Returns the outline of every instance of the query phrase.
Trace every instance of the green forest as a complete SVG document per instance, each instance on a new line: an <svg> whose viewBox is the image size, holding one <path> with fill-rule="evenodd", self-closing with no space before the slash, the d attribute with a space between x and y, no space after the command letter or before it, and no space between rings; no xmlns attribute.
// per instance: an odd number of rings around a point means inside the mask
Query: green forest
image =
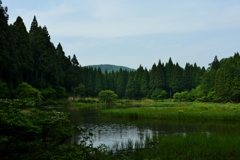
<svg viewBox="0 0 240 160"><path fill-rule="evenodd" d="M60 43L55 46L52 41L46 26L39 25L35 15L28 31L20 15L13 24L9 24L8 8L2 5L2 0L0 0L0 156L2 160L17 159L34 159L38 160L47 159L75 160L98 159L135 159L139 160L156 159L237 159L240 155L239 151L240 147L239 128L240 113L239 105L234 104L240 102L240 56L238 52L229 57L218 60L217 56L213 57L207 68L188 63L183 67L169 59L167 63L162 62L160 56L157 64L154 63L150 69L145 68L141 65L135 70L123 67L119 69L117 65L110 69L108 65L104 71L95 65L83 67L78 61L76 55L65 54L63 47ZM109 148L103 144L98 147L94 147L91 138L93 134L88 128L74 123L70 120L70 112L55 111L54 109L81 107L80 100L90 104L93 100L94 115L99 116L120 117L121 120L125 119L126 123L140 119L156 120L189 121L199 122L208 121L220 121L227 131L220 134L211 132L193 133L188 133L184 136L177 134L167 136L163 135L150 137L146 136L144 143L129 141L125 144L116 143L116 148L122 146L121 150ZM112 106L99 107L98 100L112 105L118 97L120 99L118 103L122 104L131 100L137 104L146 101L148 107L128 107L122 106L117 109ZM67 101L68 97L82 97L77 101ZM154 108L149 107L149 101L159 105ZM76 143L72 141L74 135L78 135ZM233 122L230 127L226 121ZM86 112L91 119L90 112ZM79 116L74 114L74 119ZM213 103L201 103L203 102L215 102ZM55 104L53 109L51 104Z"/></svg>
<svg viewBox="0 0 240 160"><path fill-rule="evenodd" d="M181 67L178 63L174 63L170 57L168 62L164 63L159 60L157 64L153 64L149 70L140 65L135 71L128 71L124 69L108 72L109 71L102 72L100 68L86 67L82 67L79 63L76 55L68 56L65 53L63 47L60 43L56 46L51 42L51 38L46 26L40 26L35 15L33 18L29 32L26 28L23 19L19 16L13 24L8 25L8 20L7 7L3 7L0 2L0 94L0 98L15 99L17 90L21 84L26 83L37 89L40 93L43 99L61 99L69 96L96 97L101 90L111 90L115 92L119 98L136 99L150 98L156 100L160 100L170 98L183 101L203 101L226 102L240 102L240 59L239 52L230 57L218 60L217 56L213 57L213 61L209 63L208 68L198 66L196 63L192 64L186 63L185 67Z"/></svg>

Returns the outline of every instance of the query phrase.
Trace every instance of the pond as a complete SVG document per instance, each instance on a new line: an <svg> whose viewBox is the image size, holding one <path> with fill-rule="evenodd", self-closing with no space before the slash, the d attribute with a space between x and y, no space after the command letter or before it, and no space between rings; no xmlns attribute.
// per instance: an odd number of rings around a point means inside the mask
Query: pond
<svg viewBox="0 0 240 160"><path fill-rule="evenodd" d="M223 134L228 134L232 132L236 133L240 133L239 122L231 122L213 121L209 122L205 121L189 121L167 120L153 120L149 119L145 120L131 119L113 118L101 116L98 116L98 109L86 108L82 109L76 108L63 108L59 110L61 111L70 112L70 119L72 123L80 126L86 128L93 133L92 139L94 147L104 144L109 147L113 146L117 142L127 142L128 140L137 141L143 141L147 135L150 136L162 134L163 135L175 134L179 134L184 136L190 132L195 132L202 133L208 135L213 132ZM71 142L79 142L79 135L75 135L77 136L72 137Z"/></svg>

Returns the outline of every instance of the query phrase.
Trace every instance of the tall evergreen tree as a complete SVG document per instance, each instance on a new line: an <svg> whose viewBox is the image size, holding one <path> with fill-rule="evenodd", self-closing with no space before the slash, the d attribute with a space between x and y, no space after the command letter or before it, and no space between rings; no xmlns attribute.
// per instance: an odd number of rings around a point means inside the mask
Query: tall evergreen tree
<svg viewBox="0 0 240 160"><path fill-rule="evenodd" d="M217 71L217 70L220 66L220 63L217 57L218 56L215 56L213 62L209 64L209 69L213 69Z"/></svg>
<svg viewBox="0 0 240 160"><path fill-rule="evenodd" d="M150 71L149 72L150 80L149 78L149 83L150 89L151 91L155 90L157 86L156 87L155 78L156 80L155 76L156 78L157 67L155 63L154 63Z"/></svg>
<svg viewBox="0 0 240 160"><path fill-rule="evenodd" d="M32 55L30 51L30 46L29 35L27 31L24 23L21 17L17 17L16 22L14 22L13 29L13 31L15 36L14 40L15 38L16 47L14 52L15 52L19 65L20 63L19 70L19 76L20 82L25 81L25 82L29 82L29 79L33 70L33 60Z"/></svg>
<svg viewBox="0 0 240 160"><path fill-rule="evenodd" d="M173 66L171 80L171 86L173 93L179 92L183 90L183 70L179 65L177 62L176 65Z"/></svg>
<svg viewBox="0 0 240 160"><path fill-rule="evenodd" d="M138 99L139 97L139 86L137 82L137 79L135 79L136 73L137 72L130 72L128 75L128 80L126 86L126 90L125 94L127 98L132 99Z"/></svg>
<svg viewBox="0 0 240 160"><path fill-rule="evenodd" d="M56 52L56 85L59 86L63 85L64 83L65 72L67 69L65 62L66 57L65 56L65 52L64 52L61 44L60 43L57 45Z"/></svg>
<svg viewBox="0 0 240 160"><path fill-rule="evenodd" d="M166 87L166 79L165 72L164 63L163 65L159 59L159 61L156 69L154 81L155 87L161 89L165 89Z"/></svg>
<svg viewBox="0 0 240 160"><path fill-rule="evenodd" d="M122 70L122 68L120 68L119 72L117 74L116 88L116 92L119 97L120 98L124 97L126 88L128 72L126 70Z"/></svg>
<svg viewBox="0 0 240 160"><path fill-rule="evenodd" d="M109 85L108 81L109 75L108 77L108 72L106 69L104 73L102 76L102 89L105 90L109 90Z"/></svg>
<svg viewBox="0 0 240 160"><path fill-rule="evenodd" d="M114 91L116 94L116 81L117 77L116 79L117 75L113 70L112 72L108 73L107 79L108 89Z"/></svg>
<svg viewBox="0 0 240 160"><path fill-rule="evenodd" d="M8 67L9 67L8 64L10 64L10 57L8 47L9 42L8 39L9 33L8 20L8 16L7 11L8 11L7 7L3 7L2 5L2 1L0 0L0 49L1 53L0 60L0 79L7 81L9 80Z"/></svg>
<svg viewBox="0 0 240 160"><path fill-rule="evenodd" d="M191 90L193 88L192 83L193 85L192 78L192 69L193 71L192 67L193 69L192 65L191 65L188 63L186 63L183 75L183 83L184 89L189 90Z"/></svg>
<svg viewBox="0 0 240 160"><path fill-rule="evenodd" d="M170 99L173 95L172 86L172 77L173 73L172 75L173 70L173 66L174 66L171 58L168 59L170 60L166 63L165 67L166 73L166 77L167 91L169 94Z"/></svg>
<svg viewBox="0 0 240 160"><path fill-rule="evenodd" d="M149 73L147 69L145 69L140 80L140 85L141 83L140 88L140 94L143 96L141 97L146 97L149 91Z"/></svg>
<svg viewBox="0 0 240 160"><path fill-rule="evenodd" d="M103 79L102 76L103 78L102 72L100 68L98 68L98 70L94 73L96 73L95 78L95 94L98 95L98 93L101 93L99 92L103 90L102 79Z"/></svg>
<svg viewBox="0 0 240 160"><path fill-rule="evenodd" d="M86 90L86 95L90 96L94 96L95 82L94 78L95 79L94 71L92 67L91 67L87 69L87 77L88 75L87 79Z"/></svg>
<svg viewBox="0 0 240 160"><path fill-rule="evenodd" d="M134 80L133 80L135 84L134 88L137 90L135 90L136 94L135 93L136 98L135 96L136 99L141 98L144 96L140 91L140 89L142 85L141 80L143 76L144 72L144 70L142 66L140 65L138 69L135 71L134 72Z"/></svg>

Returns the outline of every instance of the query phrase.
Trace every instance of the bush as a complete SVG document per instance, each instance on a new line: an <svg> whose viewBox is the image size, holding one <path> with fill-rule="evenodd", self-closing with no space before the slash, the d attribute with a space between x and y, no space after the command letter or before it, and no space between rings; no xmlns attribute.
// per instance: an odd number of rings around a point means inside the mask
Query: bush
<svg viewBox="0 0 240 160"><path fill-rule="evenodd" d="M58 86L53 89L56 91L56 95L57 99L62 99L67 98L67 93L65 88L61 86Z"/></svg>
<svg viewBox="0 0 240 160"><path fill-rule="evenodd" d="M165 90L159 89L155 89L152 94L151 97L153 100L161 100L165 98L167 98L167 92Z"/></svg>
<svg viewBox="0 0 240 160"><path fill-rule="evenodd" d="M16 92L15 90L16 95L15 95L17 99L25 100L30 101L34 101L32 102L38 103L42 101L42 96L39 90L24 82L22 83L17 87Z"/></svg>
<svg viewBox="0 0 240 160"><path fill-rule="evenodd" d="M9 98L10 97L10 93L9 89L7 85L7 83L0 81L0 98Z"/></svg>
<svg viewBox="0 0 240 160"><path fill-rule="evenodd" d="M175 99L173 100L180 101L193 101L193 99L191 95L188 91L182 91L184 92L179 92L175 93L173 97Z"/></svg>
<svg viewBox="0 0 240 160"><path fill-rule="evenodd" d="M44 100L51 99L52 100L56 100L57 96L56 97L56 92L53 88L49 87L48 88L41 90L41 95L43 96Z"/></svg>
<svg viewBox="0 0 240 160"><path fill-rule="evenodd" d="M0 141L0 156L2 160L15 159L34 159L38 160L47 159L70 159L74 160L83 159L104 159L104 155L101 151L96 149L92 147L92 143L87 143L90 137L85 135L90 135L87 130L84 130L80 128L73 126L68 118L68 114L63 112L51 111L41 111L36 109L30 110L26 113L24 113L20 110L15 108L5 108L4 110L0 110L0 134L1 132ZM70 138L74 135L74 127L80 136L81 134L79 144L67 144L66 140Z"/></svg>
<svg viewBox="0 0 240 160"><path fill-rule="evenodd" d="M115 92L111 90L103 90L105 91L101 91L98 95L98 96L100 100L101 101L107 103L105 104L114 103L118 97L117 94L113 93Z"/></svg>

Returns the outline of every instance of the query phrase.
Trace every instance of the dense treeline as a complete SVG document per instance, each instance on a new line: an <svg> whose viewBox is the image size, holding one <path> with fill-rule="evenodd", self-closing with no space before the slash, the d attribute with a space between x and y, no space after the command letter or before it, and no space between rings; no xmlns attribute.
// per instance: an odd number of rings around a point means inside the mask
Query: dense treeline
<svg viewBox="0 0 240 160"><path fill-rule="evenodd" d="M214 61L211 63L209 68L205 74L204 74L201 86L203 92L204 98L208 100L208 101L225 102L240 102L240 57L239 53L235 53L233 57L226 58L221 60L222 61L218 61L217 57L215 57Z"/></svg>
<svg viewBox="0 0 240 160"><path fill-rule="evenodd" d="M206 71L204 67L200 67L195 63L194 65L187 63L183 69L178 63L174 64L170 58L168 62L164 64L159 60L158 64L153 64L152 68L148 70L140 65L138 69L134 71L128 71L121 69L118 71L106 72L102 73L101 68L82 67L78 61L76 55L70 56L66 56L60 42L56 48L52 42L46 26L42 27L39 25L35 16L34 17L29 31L28 32L21 17L17 17L16 21L12 24L8 25L8 20L7 7L3 7L0 2L0 89L0 98L16 98L14 92L17 87L23 82L30 84L41 92L44 98L52 98L50 99L64 98L68 95L90 97L96 97L101 90L113 90L120 98L139 99L147 97L157 100L167 98L172 98L189 101L197 100L206 101L213 101L224 102L233 101L237 102L240 101L240 60L238 52L232 57L220 60L219 62L216 56Z"/></svg>
<svg viewBox="0 0 240 160"><path fill-rule="evenodd" d="M50 40L50 36L46 26L43 27L39 26L36 17L34 16L31 26L30 31L28 32L21 17L17 17L16 21L12 24L8 26L8 21L7 8L0 6L0 43L0 49L1 53L0 60L0 72L1 88L2 86L1 92L7 92L8 89L10 94L1 94L1 98L14 98L13 90L20 84L23 82L26 82L30 84L34 87L42 91L45 89L50 92L56 92L60 97L55 98L61 98L61 95L65 95L66 92L71 92L73 88L77 86L82 80L81 69L75 55L66 57L60 42L55 49L54 44Z"/></svg>
<svg viewBox="0 0 240 160"><path fill-rule="evenodd" d="M111 90L115 91L120 98L139 99L146 97L156 99L160 99L172 97L174 93L192 89L199 85L202 77L206 69L198 67L195 63L194 65L186 64L185 68L180 67L177 62L175 65L170 58L168 63L164 64L159 60L158 65L154 64L150 70L145 69L141 66L135 71L128 71L120 69L119 71L113 72L108 72L102 73L100 69L86 68L82 68L83 78L83 86L85 86L85 96L96 96L102 90Z"/></svg>

